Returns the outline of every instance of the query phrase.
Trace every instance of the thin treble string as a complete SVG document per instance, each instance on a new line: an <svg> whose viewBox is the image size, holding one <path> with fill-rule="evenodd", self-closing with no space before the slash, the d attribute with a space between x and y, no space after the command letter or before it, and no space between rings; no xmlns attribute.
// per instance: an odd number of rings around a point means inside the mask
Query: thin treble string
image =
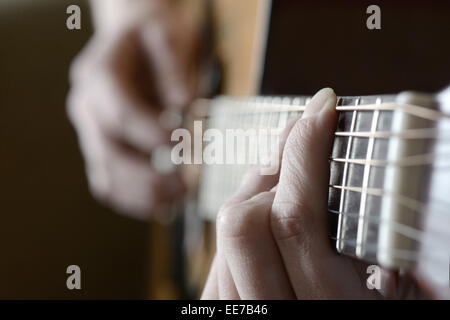
<svg viewBox="0 0 450 320"><path fill-rule="evenodd" d="M386 196L390 196L393 200L406 207L412 210L415 214L423 215L429 212L429 207L423 203L418 200L414 199L410 197L395 193L388 190L383 189L379 188L367 188L355 187L336 185L328 185L332 188L350 191L361 193L366 193L372 195L381 197ZM439 212L436 214L449 214L446 212Z"/></svg>
<svg viewBox="0 0 450 320"><path fill-rule="evenodd" d="M371 166L381 167L394 166L404 167L411 166L417 166L431 164L436 164L436 160L440 157L446 157L450 158L450 154L446 154L426 153L427 154L422 154L404 157L397 160L391 160L371 159L369 160L361 158L350 159L342 158L329 158L330 161L345 163L349 163L363 165L367 164ZM447 165L450 167L450 161Z"/></svg>
<svg viewBox="0 0 450 320"><path fill-rule="evenodd" d="M375 244L366 244L365 252L370 255L374 255L387 253L394 258L397 258L414 262L418 262L420 257L425 257L427 260L439 263L447 263L446 259L449 252L446 250L439 250L442 254L434 252L427 251L424 255L420 255L419 251L415 250L404 249L400 249L392 247L379 247ZM330 237L330 239L343 242L352 247L357 247L356 238L352 239L347 239L334 237Z"/></svg>
<svg viewBox="0 0 450 320"><path fill-rule="evenodd" d="M414 240L418 242L418 243L422 243L425 235L425 233L430 234L432 238L440 239L444 238L450 234L441 229L434 228L426 231L426 232L397 221L390 219L384 219L376 217L371 216L367 216L361 217L358 213L354 213L340 212L336 210L328 209L328 212L338 215L344 216L349 218L362 220L367 221L371 224L378 226L382 224L389 224L395 232L400 234L406 237Z"/></svg>
<svg viewBox="0 0 450 320"><path fill-rule="evenodd" d="M396 137L406 139L423 139L450 138L450 131L443 131L436 128L415 128L413 129L405 129L401 131L376 131L378 132L360 131L353 132L339 131L335 132L335 136L341 136L348 137L350 136L364 138L386 138ZM447 135L443 137L442 135Z"/></svg>
<svg viewBox="0 0 450 320"><path fill-rule="evenodd" d="M373 111L377 110L384 111L393 111L400 110L417 117L433 121L437 121L450 118L450 114L444 113L440 111L420 106L410 105L412 104L386 103L382 103L380 104L370 104L362 105L336 106L336 111ZM294 111L303 112L306 107L305 105L301 106L277 104L273 104L267 105L262 102L258 112L280 112L281 107L286 107L288 111ZM239 100L228 99L225 103L229 104L238 103ZM238 114L247 112L241 109L242 110L234 110L231 112Z"/></svg>
<svg viewBox="0 0 450 320"><path fill-rule="evenodd" d="M296 112L303 112L307 103L300 105L285 103L277 96L272 98L250 100L250 98L242 99L222 98L221 103L226 105L233 104L244 104L244 107L236 108L230 108L227 111L228 115L234 115L266 113ZM385 103L376 103L378 104L356 105L345 106L337 105L335 110L342 111L370 111L383 110L390 111L401 110L409 114L422 118L434 121L440 120L444 118L450 118L450 114L443 113L439 111L419 106L407 104ZM367 132L351 132L341 131L335 132L335 136L351 136L365 138L386 138L397 137L407 139L425 139L444 138L448 139L450 135L450 131L441 131L436 128L415 128L413 129L406 129L396 132L387 131ZM294 100L299 100L299 98L294 98ZM270 103L267 103L268 99L270 99ZM447 137L442 137L443 134ZM258 108L253 107L258 106Z"/></svg>
<svg viewBox="0 0 450 320"><path fill-rule="evenodd" d="M436 128L416 128L412 129L405 129L401 131L378 131L374 132L366 131L336 131L333 136L340 137L349 137L368 138L389 139L394 137L404 139L436 139L442 141L450 142L450 131L446 131L440 130ZM252 122L243 122L242 125L245 126L252 126ZM255 113L258 114L265 114L263 113ZM281 113L281 111L277 113Z"/></svg>

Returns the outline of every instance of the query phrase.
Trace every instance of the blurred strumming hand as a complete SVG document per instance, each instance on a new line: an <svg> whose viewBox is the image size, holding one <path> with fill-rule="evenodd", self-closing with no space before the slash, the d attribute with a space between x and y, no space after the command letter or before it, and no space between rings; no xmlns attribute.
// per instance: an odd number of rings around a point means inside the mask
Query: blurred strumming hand
<svg viewBox="0 0 450 320"><path fill-rule="evenodd" d="M184 187L180 177L173 173L161 173L152 168L150 158L156 147L169 143L171 129L160 122L163 110L182 111L195 95L197 74L195 61L196 45L196 33L183 22L170 1L153 0L149 1L137 0L94 0L92 4L94 13L95 33L82 52L75 59L71 68L71 89L68 100L68 115L77 132L85 161L90 188L95 197L119 211L140 218L147 218L161 206L183 195Z"/></svg>

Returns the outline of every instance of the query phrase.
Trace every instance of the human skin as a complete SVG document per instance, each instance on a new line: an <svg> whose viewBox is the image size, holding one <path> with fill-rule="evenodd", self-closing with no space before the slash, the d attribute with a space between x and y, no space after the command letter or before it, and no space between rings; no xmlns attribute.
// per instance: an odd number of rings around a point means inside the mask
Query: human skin
<svg viewBox="0 0 450 320"><path fill-rule="evenodd" d="M73 62L70 73L71 87L67 104L69 118L77 131L81 148L85 161L90 190L97 199L120 212L133 217L143 219L156 216L166 204L181 198L185 190L182 179L174 172L161 172L152 167L150 158L155 149L170 142L170 132L175 124L161 121L163 115L180 113L195 96L197 75L195 62L196 32L184 23L170 1L152 0L92 0L95 31L93 37Z"/></svg>

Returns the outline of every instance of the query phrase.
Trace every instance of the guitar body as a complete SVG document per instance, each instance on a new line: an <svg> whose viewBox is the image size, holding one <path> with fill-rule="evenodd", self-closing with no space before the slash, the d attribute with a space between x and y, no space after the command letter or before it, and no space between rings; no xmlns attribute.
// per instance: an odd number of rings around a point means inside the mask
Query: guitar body
<svg viewBox="0 0 450 320"><path fill-rule="evenodd" d="M366 9L371 3L365 2L321 0L314 1L260 0L213 0L210 8L213 25L214 54L219 58L222 68L221 94L233 96L311 94L323 87L332 87L339 95L358 95L395 93L406 90L435 92L447 86L450 72L450 50L448 42L444 42L441 34L448 26L448 22L442 12L450 10L450 3L436 1L432 3L398 1L394 2L380 1L379 5L383 11L382 29L373 31L366 29ZM184 297L197 297L206 279L215 249L215 227L211 220L199 218L195 211L195 205L185 205L184 215L174 223L163 226L157 223L151 223L150 238L150 299L168 299ZM206 1L196 0L179 1L190 20L202 24L208 20L205 16ZM183 174L194 180L201 168L186 167ZM190 200L194 200L197 195L194 189ZM193 181L192 186L196 188L197 183ZM423 21L419 25L414 21Z"/></svg>

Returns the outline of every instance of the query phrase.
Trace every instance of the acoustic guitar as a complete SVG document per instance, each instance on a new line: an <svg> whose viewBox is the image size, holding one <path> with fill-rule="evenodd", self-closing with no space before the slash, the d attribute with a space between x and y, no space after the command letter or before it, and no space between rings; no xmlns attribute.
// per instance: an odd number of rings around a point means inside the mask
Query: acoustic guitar
<svg viewBox="0 0 450 320"><path fill-rule="evenodd" d="M450 143L450 91L435 92L448 85L450 71L449 46L442 41L442 30L448 29L448 18L441 13L450 8L449 4L439 2L425 3L399 1L394 4L380 1L385 18L382 29L371 33L365 25L367 3L350 1L216 0L180 3L192 19L204 25L212 43L208 66L216 66L214 73L206 77L213 84L220 74L220 90L210 97L196 101L185 117L185 127L193 131L194 121L201 121L203 130L214 128L222 132L228 129L270 129L277 134L292 119L300 116L314 91L326 86L352 96L339 96L337 106L339 119L332 152L329 157L330 171L328 210L330 225L330 243L340 253L393 270L405 271L416 268L420 260L420 272L433 280L432 285L449 287L450 229ZM181 213L171 223L163 225L151 224L151 246L150 299L198 297L206 278L215 250L215 217L220 207L237 188L243 174L255 163L246 160L245 164L202 164L186 165L180 169L191 190L181 206ZM248 139L245 150L247 160L256 155L255 146ZM421 28L403 25L414 17L422 20ZM219 58L220 65L211 56Z"/></svg>

